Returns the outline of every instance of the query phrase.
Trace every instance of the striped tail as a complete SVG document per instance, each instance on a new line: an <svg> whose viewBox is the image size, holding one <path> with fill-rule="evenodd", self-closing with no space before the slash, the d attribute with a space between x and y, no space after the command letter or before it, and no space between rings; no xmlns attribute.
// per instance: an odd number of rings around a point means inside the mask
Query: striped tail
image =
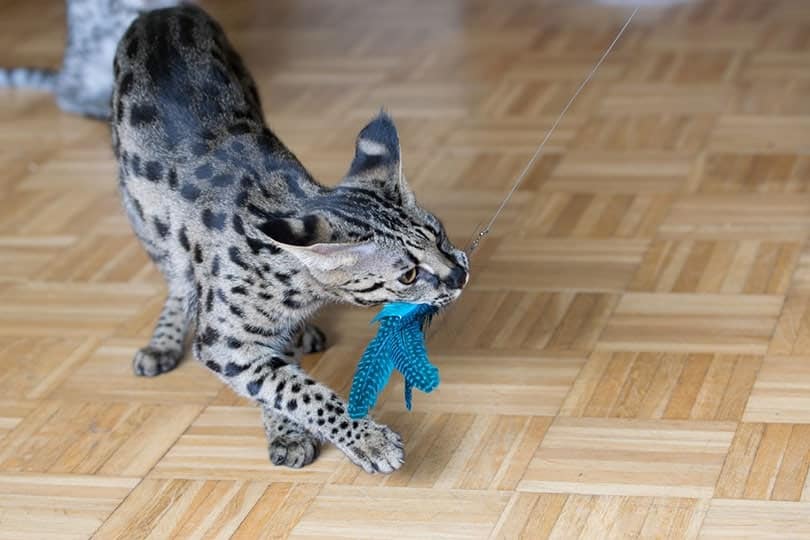
<svg viewBox="0 0 810 540"><path fill-rule="evenodd" d="M19 88L27 88L45 91L55 91L58 77L58 71L50 69L30 68L0 68L0 88L4 87Z"/></svg>

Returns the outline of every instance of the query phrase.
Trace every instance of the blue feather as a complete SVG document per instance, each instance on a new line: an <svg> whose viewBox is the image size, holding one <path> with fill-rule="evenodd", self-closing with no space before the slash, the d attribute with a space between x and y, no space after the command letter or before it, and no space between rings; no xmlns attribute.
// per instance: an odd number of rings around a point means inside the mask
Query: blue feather
<svg viewBox="0 0 810 540"><path fill-rule="evenodd" d="M372 321L380 323L377 334L371 341L362 356L355 373L350 392L348 410L350 417L355 419L365 417L377 401L377 397L387 383L394 368L402 373L405 383L405 403L408 410L412 408L412 391L414 387L428 394L439 385L439 370L429 362L424 342L424 330L433 315L438 311L436 307L426 304L390 303L385 305Z"/></svg>

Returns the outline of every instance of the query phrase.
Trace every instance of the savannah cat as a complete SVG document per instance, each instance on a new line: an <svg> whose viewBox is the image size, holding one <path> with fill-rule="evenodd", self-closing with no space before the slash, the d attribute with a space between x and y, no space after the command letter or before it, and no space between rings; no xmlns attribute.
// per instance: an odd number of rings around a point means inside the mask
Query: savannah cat
<svg viewBox="0 0 810 540"><path fill-rule="evenodd" d="M419 206L402 173L398 133L391 118L382 112L359 132L353 159L344 178L335 188L318 184L265 123L256 85L218 23L197 7L183 6L144 13L129 27L115 53L112 139L119 166L119 188L132 228L167 280L169 294L149 344L135 353L134 373L151 377L174 369L182 357L186 334L193 331L193 355L240 394L261 404L272 464L301 467L313 461L323 440L333 443L365 471L389 473L400 467L404 458L400 435L368 417L353 421L347 414L346 403L327 387L307 376L297 364L300 354L324 349L324 334L306 321L326 302L342 302L369 307L394 300L443 306L457 299L468 279L468 258L451 244L438 218Z"/></svg>
<svg viewBox="0 0 810 540"><path fill-rule="evenodd" d="M179 4L178 0L67 0L67 37L61 68L57 70L44 68L0 68L0 87L30 88L54 93L58 104L63 111L101 119L109 119L113 80L112 65L116 47L121 37L133 20L142 11Z"/></svg>

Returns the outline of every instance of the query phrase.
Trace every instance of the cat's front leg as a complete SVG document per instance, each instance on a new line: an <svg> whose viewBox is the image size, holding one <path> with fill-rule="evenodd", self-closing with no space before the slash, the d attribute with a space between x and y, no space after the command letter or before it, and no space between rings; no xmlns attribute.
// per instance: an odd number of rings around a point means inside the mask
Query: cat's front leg
<svg viewBox="0 0 810 540"><path fill-rule="evenodd" d="M388 427L375 422L369 417L359 420L353 420L348 416L346 403L330 389L308 377L298 366L285 360L282 354L275 355L263 347L245 344L235 350L220 342L219 336L203 331L199 339L198 355L208 368L215 372L237 392L257 401L265 408L288 419L294 424L302 427L319 438L330 442L344 452L350 460L368 472L390 473L401 467L404 459L403 445L400 436Z"/></svg>

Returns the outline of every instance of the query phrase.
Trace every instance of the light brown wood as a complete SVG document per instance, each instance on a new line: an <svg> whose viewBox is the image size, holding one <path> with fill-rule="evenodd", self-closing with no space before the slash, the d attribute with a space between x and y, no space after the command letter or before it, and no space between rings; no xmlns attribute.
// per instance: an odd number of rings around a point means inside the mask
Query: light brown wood
<svg viewBox="0 0 810 540"><path fill-rule="evenodd" d="M804 0L705 0L644 9L550 140L545 152L474 258L471 285L431 330L429 350L442 375L442 386L431 395L416 394L414 412L404 411L401 380L395 378L381 397L375 414L403 434L408 455L404 468L390 476L367 476L330 446L311 467L297 471L270 466L259 412L189 358L176 371L152 380L131 375L131 354L147 340L166 289L133 236L118 201L107 126L61 113L48 95L25 91L0 91L0 538L525 538L807 538L810 534L810 57L810 12ZM331 184L348 168L355 132L384 104L400 126L406 172L421 201L442 216L455 242L465 244L476 226L488 219L578 83L613 36L630 11L594 1L484 0L407 1L240 0L202 3L220 20L258 80L271 124L317 177ZM63 49L62 2L0 0L0 65L56 65ZM346 395L356 361L372 332L370 311L331 307L320 317L333 345L327 352L303 360L313 375Z"/></svg>

